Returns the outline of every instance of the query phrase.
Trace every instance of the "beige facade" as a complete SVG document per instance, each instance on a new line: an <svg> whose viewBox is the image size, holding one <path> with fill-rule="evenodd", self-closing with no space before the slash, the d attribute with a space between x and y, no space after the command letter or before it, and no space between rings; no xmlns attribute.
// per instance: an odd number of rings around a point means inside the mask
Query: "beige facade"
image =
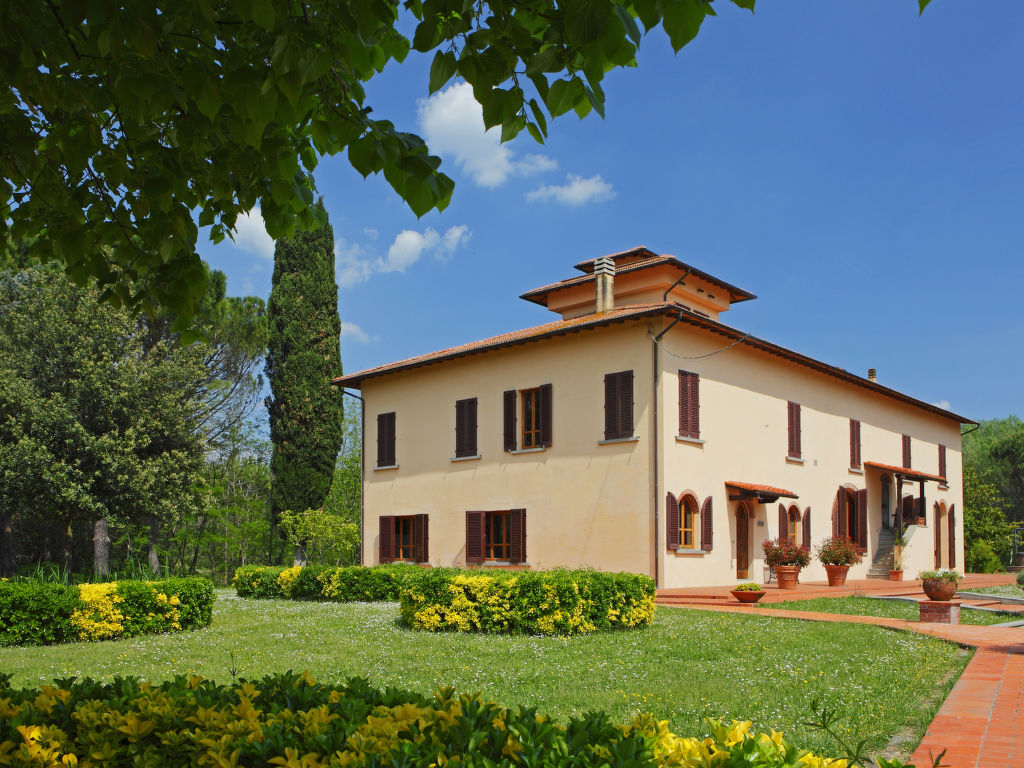
<svg viewBox="0 0 1024 768"><path fill-rule="evenodd" d="M803 541L806 516L812 545L833 533L841 487L850 488L850 534L864 534L865 561L851 570L851 578L865 577L899 510L908 511L904 568L910 576L935 565L963 567L960 423L968 420L719 324L719 313L753 296L677 261L639 249L612 257L614 308L595 313L598 278L588 275L593 263L583 262L584 276L523 295L561 313L563 321L342 377L338 385L361 388L365 407L363 560L370 565L384 559L422 559L432 565L460 566L481 561L535 568L586 566L651 574L662 587L717 585L764 578L762 540L780 535L779 503L793 510L796 535ZM680 437L680 371L695 375L700 433ZM620 406L630 398L613 387L631 382L631 430L607 433L606 412L611 397ZM669 548L668 493L694 513L678 547ZM466 456L468 421L457 424L456 402L475 399L475 452ZM790 402L799 404L799 458L790 456ZM860 465L851 468L851 418L860 422ZM425 515L427 535L393 522ZM895 499L900 485L904 496L925 497L915 512ZM516 446L508 445L509 404L514 401ZM802 579L824 579L823 567L814 562ZM911 462L903 464L903 435L910 435ZM939 448L945 446L946 470L940 483ZM545 405L534 394L541 385L550 385ZM523 430L536 426L542 408L543 430L526 435ZM888 484L888 513L883 525L883 498ZM520 509L511 524L500 513ZM541 446L523 448L544 432ZM711 513L710 531L701 516ZM378 455L379 438L388 443Z"/></svg>

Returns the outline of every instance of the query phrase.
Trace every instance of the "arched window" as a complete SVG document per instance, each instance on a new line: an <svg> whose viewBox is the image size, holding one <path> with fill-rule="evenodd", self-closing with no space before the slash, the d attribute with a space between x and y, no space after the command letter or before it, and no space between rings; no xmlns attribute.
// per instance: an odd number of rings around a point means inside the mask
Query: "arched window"
<svg viewBox="0 0 1024 768"><path fill-rule="evenodd" d="M698 510L696 500L691 496L684 496L681 501L680 518L680 538L681 546L688 549L696 547L695 533Z"/></svg>
<svg viewBox="0 0 1024 768"><path fill-rule="evenodd" d="M794 505L789 508L788 515L788 524L787 537L795 544L800 544L800 533L801 514L798 508Z"/></svg>

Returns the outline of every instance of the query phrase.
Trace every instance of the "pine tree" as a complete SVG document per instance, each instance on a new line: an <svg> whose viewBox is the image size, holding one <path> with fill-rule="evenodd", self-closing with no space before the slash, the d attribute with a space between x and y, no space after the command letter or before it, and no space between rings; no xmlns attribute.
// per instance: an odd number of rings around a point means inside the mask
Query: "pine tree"
<svg viewBox="0 0 1024 768"><path fill-rule="evenodd" d="M266 399L273 450L271 461L271 511L275 525L282 511L300 512L321 507L328 493L344 432L342 391L329 382L342 373L340 354L340 321L337 308L338 290L334 273L334 236L321 200L317 204L324 226L276 241L275 264L268 310L269 338L265 371L273 394ZM294 559L300 564L305 560L304 547L297 546Z"/></svg>

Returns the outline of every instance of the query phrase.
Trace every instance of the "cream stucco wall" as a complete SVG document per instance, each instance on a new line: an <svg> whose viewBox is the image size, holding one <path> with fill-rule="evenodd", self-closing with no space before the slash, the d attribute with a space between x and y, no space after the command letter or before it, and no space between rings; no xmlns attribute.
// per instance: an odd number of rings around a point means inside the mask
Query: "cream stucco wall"
<svg viewBox="0 0 1024 768"><path fill-rule="evenodd" d="M646 325L633 323L514 347L366 381L363 387L366 412L366 442L364 563L378 563L379 515L429 514L429 563L443 566L465 565L465 511L527 509L527 560L532 568L572 565L647 573L652 568L652 498L649 478L650 440L600 445L604 437L604 374L633 369L634 373L634 421L637 435L648 435L651 382L651 360ZM552 383L552 446L542 451L511 454L503 451L502 392L536 387ZM454 461L455 401L473 397L478 398L478 448L481 459ZM377 413L396 412L396 469L375 470Z"/></svg>
<svg viewBox="0 0 1024 768"><path fill-rule="evenodd" d="M364 563L378 562L378 516L430 514L429 559L433 565L465 565L465 511L527 509L527 559L531 567L580 566L658 574L661 587L732 584L736 581L736 502L728 500L727 480L763 484L794 490L800 510L811 507L813 543L831 535L832 505L839 485L869 489L869 550L864 563L851 570L851 578L864 578L876 548L880 521L880 472L849 470L849 418L862 421L862 460L901 465L901 434L913 436L913 468L938 473L938 443L947 445L948 490L926 483L928 527L912 527L904 562L908 578L933 565L933 501L956 506L957 567L963 567L960 431L957 422L740 344L705 359L679 360L721 350L729 340L681 323L664 335L658 357L657 438L653 432L653 348L650 337L672 321L660 320L631 321L369 379L363 383L366 413L366 441ZM502 451L502 392L548 384L553 386L553 445L542 451L511 454ZM714 546L711 552L668 553L665 544L664 500L667 491L714 498ZM633 369L635 441L602 445L604 374ZM677 371L681 369L700 374L701 443L677 441L678 421ZM479 459L454 461L455 401L477 397ZM762 580L761 541L778 535L777 504L755 506L750 531L750 580ZM396 411L397 469L375 470L377 413ZM802 463L787 461L786 402L802 404ZM822 567L815 563L801 577L809 581L825 579ZM653 488L655 440L657 444L657 489ZM905 493L919 494L916 482Z"/></svg>

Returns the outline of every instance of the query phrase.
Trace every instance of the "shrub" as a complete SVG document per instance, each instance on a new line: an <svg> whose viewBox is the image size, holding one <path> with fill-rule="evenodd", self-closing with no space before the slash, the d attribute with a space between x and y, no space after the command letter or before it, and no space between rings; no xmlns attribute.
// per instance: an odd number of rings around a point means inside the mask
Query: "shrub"
<svg viewBox="0 0 1024 768"><path fill-rule="evenodd" d="M241 597L268 598L286 598L321 601L347 602L364 601L369 602L398 601L402 590L419 582L429 570L441 571L446 569L427 569L407 564L389 564L371 567L354 566L348 567L312 566L285 568L281 567L245 566L237 569L234 581L237 594ZM456 569L447 569L453 573L462 572Z"/></svg>
<svg viewBox="0 0 1024 768"><path fill-rule="evenodd" d="M602 712L588 712L561 726L527 707L504 708L473 695L458 695L451 689L441 689L433 698L394 689L379 691L361 679L351 679L343 686L323 686L307 674L285 673L226 686L194 676L180 676L157 685L126 677L105 685L90 680L64 681L38 688L11 689L0 674L0 758L5 764L41 766L108 765L180 766L269 765L291 766L468 765L594 768L613 764L637 767L718 768L822 768L834 762L788 744L780 733L752 734L750 722L708 720L713 736L703 739L678 736L649 714L639 714L628 724L616 725Z"/></svg>
<svg viewBox="0 0 1024 768"><path fill-rule="evenodd" d="M762 544L766 564L772 567L781 566L807 566L810 561L810 554L808 550L798 545L787 537L780 537L776 539L767 539Z"/></svg>
<svg viewBox="0 0 1024 768"><path fill-rule="evenodd" d="M236 570L233 581L237 593L240 597L261 598L274 598L283 596L278 582L279 576L287 569L283 567L267 566L242 566Z"/></svg>
<svg viewBox="0 0 1024 768"><path fill-rule="evenodd" d="M124 581L74 586L34 582L0 582L0 645L42 645L83 640L102 640L196 628L208 625L211 621L214 596L212 582L203 578L176 578L159 581Z"/></svg>
<svg viewBox="0 0 1024 768"><path fill-rule="evenodd" d="M974 540L965 552L966 570L973 573L994 573L1003 571L1002 564L989 542L982 540Z"/></svg>
<svg viewBox="0 0 1024 768"><path fill-rule="evenodd" d="M863 560L862 556L858 553L855 542L848 536L838 536L825 539L818 545L815 552L817 558L823 565L850 566L858 564Z"/></svg>
<svg viewBox="0 0 1024 768"><path fill-rule="evenodd" d="M944 569L938 570L931 570L919 572L917 578L923 581L936 580L958 584L961 578L960 574L954 570Z"/></svg>
<svg viewBox="0 0 1024 768"><path fill-rule="evenodd" d="M735 586L734 591L745 592L758 592L763 591L761 586L756 583L750 582L748 583L742 583Z"/></svg>
<svg viewBox="0 0 1024 768"><path fill-rule="evenodd" d="M452 630L461 632L518 633L537 635L574 635L599 630L645 626L653 621L655 585L649 577L626 573L606 573L589 570L558 570L531 572L429 570L417 584L404 590L401 596L401 614L406 623L415 628L436 631Z"/></svg>
<svg viewBox="0 0 1024 768"><path fill-rule="evenodd" d="M1016 581L1017 585L1024 588L1024 571L1017 572Z"/></svg>

